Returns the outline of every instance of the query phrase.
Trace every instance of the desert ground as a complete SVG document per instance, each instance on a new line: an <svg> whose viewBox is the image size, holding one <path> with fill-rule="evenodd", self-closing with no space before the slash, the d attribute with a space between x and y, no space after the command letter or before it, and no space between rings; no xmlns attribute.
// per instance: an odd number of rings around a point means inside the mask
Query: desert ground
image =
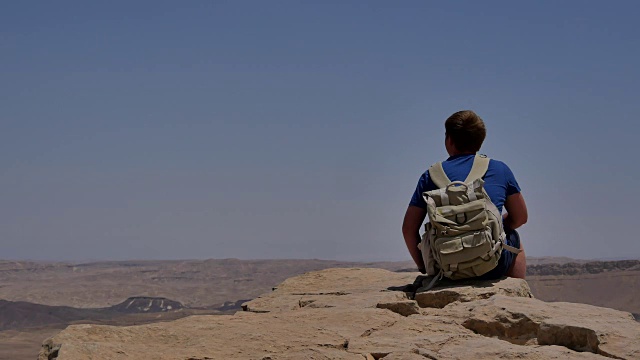
<svg viewBox="0 0 640 360"><path fill-rule="evenodd" d="M217 260L150 261L95 262L91 263L56 263L13 261L0 261L0 359L35 359L43 340L54 335L69 324L80 323L94 323L118 325L129 325L172 320L195 314L227 314L238 310L242 303L268 291L287 278L310 271L338 267L370 267L405 272L415 270L411 262L378 262L362 263L316 260L250 260L222 259ZM640 261L592 261L561 258L530 258L528 269L528 281L535 296L541 300L579 302L640 314L640 298L634 295L640 284Z"/></svg>

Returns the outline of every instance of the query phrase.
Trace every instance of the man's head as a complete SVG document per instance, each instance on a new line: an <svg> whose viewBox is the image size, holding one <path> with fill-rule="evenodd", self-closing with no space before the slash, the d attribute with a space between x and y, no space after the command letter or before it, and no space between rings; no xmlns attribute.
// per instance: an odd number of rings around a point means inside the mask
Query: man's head
<svg viewBox="0 0 640 360"><path fill-rule="evenodd" d="M452 152L460 154L465 153L474 153L480 150L482 144L486 136L486 129L483 120L477 114L470 110L465 110L454 113L445 121L446 137L448 143L446 148L452 156ZM455 149L449 149L452 144Z"/></svg>

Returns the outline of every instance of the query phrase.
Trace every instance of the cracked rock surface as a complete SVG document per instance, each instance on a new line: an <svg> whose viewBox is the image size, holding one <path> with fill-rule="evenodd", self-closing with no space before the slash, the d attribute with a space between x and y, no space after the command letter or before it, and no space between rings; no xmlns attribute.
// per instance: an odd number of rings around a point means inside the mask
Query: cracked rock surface
<svg viewBox="0 0 640 360"><path fill-rule="evenodd" d="M72 325L43 344L40 359L63 360L98 359L247 359L266 360L299 359L416 360L423 359L511 359L640 359L640 324L628 313L581 304L567 303L547 303L533 299L525 280L511 279L481 283L444 283L426 292L420 290L425 279L417 273L395 273L379 269L351 269L329 269L305 274L286 280L271 292L242 305L245 311L229 316L193 316L170 322L124 327L97 325Z"/></svg>

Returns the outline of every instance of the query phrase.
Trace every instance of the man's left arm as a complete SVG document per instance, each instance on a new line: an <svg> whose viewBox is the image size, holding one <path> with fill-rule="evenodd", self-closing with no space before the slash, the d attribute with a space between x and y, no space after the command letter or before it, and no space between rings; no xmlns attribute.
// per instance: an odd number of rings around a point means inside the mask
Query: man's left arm
<svg viewBox="0 0 640 360"><path fill-rule="evenodd" d="M528 211L522 194L518 192L507 197L505 202L504 207L507 212L503 216L503 222L505 229L510 229L514 230L525 224L528 220Z"/></svg>
<svg viewBox="0 0 640 360"><path fill-rule="evenodd" d="M510 229L514 230L525 224L528 220L528 213L525 201L521 193L521 189L512 171L508 166L504 165L504 175L507 183L506 196L507 194L504 204L504 208L506 212L503 216L503 222L505 229Z"/></svg>

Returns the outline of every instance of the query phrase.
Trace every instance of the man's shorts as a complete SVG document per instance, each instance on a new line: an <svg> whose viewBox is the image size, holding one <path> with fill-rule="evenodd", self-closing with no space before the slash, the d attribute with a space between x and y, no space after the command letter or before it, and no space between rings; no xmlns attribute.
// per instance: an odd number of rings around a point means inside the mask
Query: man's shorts
<svg viewBox="0 0 640 360"><path fill-rule="evenodd" d="M498 279L506 276L517 255L507 250L503 250L497 266L493 269L487 273L478 277L477 279L484 280L489 280ZM506 238L505 240L506 244L519 249L521 244L519 235L516 230L505 230L506 234Z"/></svg>

